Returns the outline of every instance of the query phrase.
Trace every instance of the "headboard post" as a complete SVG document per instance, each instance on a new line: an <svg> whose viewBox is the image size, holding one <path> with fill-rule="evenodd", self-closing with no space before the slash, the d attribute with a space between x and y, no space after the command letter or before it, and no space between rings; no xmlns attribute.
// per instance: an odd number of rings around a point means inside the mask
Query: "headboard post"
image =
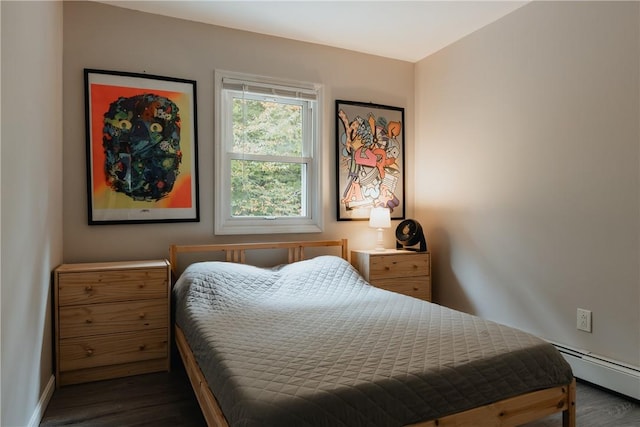
<svg viewBox="0 0 640 427"><path fill-rule="evenodd" d="M177 276L177 245L173 244L170 245L169 256L169 260L171 271L173 276Z"/></svg>
<svg viewBox="0 0 640 427"><path fill-rule="evenodd" d="M342 246L341 244L342 250L342 258L348 261L349 261L348 242L349 241L345 238L343 238L342 240L341 238Z"/></svg>

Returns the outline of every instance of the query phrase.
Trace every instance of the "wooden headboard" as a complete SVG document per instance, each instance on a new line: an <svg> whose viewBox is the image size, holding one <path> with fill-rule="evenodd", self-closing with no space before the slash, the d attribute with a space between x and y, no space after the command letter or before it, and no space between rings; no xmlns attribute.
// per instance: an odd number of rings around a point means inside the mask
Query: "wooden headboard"
<svg viewBox="0 0 640 427"><path fill-rule="evenodd" d="M296 262L305 259L304 250L311 247L327 247L336 246L341 248L341 257L348 261L348 244L347 239L341 239L339 240L307 241L285 242L252 243L230 244L211 244L189 245L178 245L174 244L170 245L169 258L173 274L177 276L177 258L179 253L225 252L225 258L226 262L246 263L245 253L247 250L270 249L288 249L288 263Z"/></svg>

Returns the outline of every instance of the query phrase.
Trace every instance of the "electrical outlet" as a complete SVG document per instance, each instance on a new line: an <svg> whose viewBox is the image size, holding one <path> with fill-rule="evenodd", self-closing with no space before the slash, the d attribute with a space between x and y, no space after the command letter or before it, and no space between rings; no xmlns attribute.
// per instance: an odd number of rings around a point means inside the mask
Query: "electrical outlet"
<svg viewBox="0 0 640 427"><path fill-rule="evenodd" d="M588 332L592 332L592 312L589 310L578 308L577 311L577 329Z"/></svg>

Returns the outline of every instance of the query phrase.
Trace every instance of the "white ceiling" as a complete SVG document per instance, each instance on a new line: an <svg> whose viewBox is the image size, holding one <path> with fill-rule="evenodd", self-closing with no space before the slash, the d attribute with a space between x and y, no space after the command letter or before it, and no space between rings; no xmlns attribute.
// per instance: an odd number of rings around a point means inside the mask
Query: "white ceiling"
<svg viewBox="0 0 640 427"><path fill-rule="evenodd" d="M529 1L443 1L384 1L380 0L340 1L275 1L271 0L253 1L238 0L162 1L117 1L100 1L100 2L131 9L275 36L330 46L412 62L416 62L522 6Z"/></svg>

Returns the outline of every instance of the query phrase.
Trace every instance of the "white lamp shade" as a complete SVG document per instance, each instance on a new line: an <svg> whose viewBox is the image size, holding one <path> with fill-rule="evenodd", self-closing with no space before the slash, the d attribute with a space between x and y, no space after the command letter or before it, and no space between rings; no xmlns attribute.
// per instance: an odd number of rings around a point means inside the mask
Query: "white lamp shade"
<svg viewBox="0 0 640 427"><path fill-rule="evenodd" d="M389 209L380 207L376 207L371 209L369 221L369 226L373 228L390 228L391 226L390 213Z"/></svg>

